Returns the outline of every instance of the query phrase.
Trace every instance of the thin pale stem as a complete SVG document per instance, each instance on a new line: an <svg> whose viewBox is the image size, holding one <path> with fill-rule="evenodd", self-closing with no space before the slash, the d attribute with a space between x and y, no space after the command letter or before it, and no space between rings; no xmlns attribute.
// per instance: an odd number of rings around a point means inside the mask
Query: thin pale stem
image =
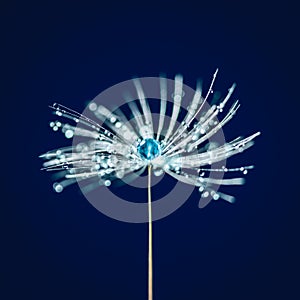
<svg viewBox="0 0 300 300"><path fill-rule="evenodd" d="M149 164L148 167L148 300L153 300L153 270L152 251L152 213L151 192L151 164Z"/></svg>

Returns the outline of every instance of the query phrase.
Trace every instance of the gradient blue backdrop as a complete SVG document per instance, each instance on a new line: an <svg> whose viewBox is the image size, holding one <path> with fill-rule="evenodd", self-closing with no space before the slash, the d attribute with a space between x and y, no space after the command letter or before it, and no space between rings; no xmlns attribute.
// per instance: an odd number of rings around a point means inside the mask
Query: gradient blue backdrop
<svg viewBox="0 0 300 300"><path fill-rule="evenodd" d="M1 5L3 91L1 97L1 148L2 154L1 188L1 251L2 299L58 300L63 299L146 299L147 279L147 225L122 223L108 218L94 209L79 192L76 184L61 194L54 194L49 174L40 171L41 163L37 157L41 153L69 143L62 136L51 131L48 124L53 119L48 106L56 101L79 111L83 110L87 102L108 87L136 76L156 76L163 71L171 79L178 73L183 74L185 83L194 88L197 78L203 78L207 85L216 67L220 68L216 88L224 93L233 81L238 82L235 97L240 99L242 106L238 114L224 129L227 139L261 130L262 134L254 147L231 161L232 165L253 163L257 168L250 172L245 186L226 189L239 199L233 206L220 200L201 210L197 208L199 195L196 191L182 208L167 218L154 223L154 299L228 299L232 300L263 299L299 299L298 283L299 251L299 196L296 192L298 176L294 151L299 134L293 134L292 125L296 127L298 101L295 60L297 42L296 9L289 0L280 5L277 1L205 3L201 1L131 2L90 4L82 1L39 2L29 1L10 1Z"/></svg>

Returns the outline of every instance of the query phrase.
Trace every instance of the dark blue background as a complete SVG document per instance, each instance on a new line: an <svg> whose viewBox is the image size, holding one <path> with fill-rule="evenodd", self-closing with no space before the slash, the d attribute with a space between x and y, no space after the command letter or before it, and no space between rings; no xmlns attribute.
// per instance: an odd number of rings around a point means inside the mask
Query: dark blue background
<svg viewBox="0 0 300 300"><path fill-rule="evenodd" d="M108 87L134 76L156 76L164 71L171 79L178 73L183 74L185 83L193 87L198 77L202 78L208 83L216 67L220 68L216 87L224 93L234 80L238 85L235 96L241 100L242 107L237 115L224 130L228 139L261 130L262 134L254 147L232 162L253 163L257 166L247 177L247 185L228 189L239 200L233 205L218 200L202 210L197 208L199 195L196 191L186 204L172 215L154 224L154 299L297 299L300 293L296 285L299 281L299 195L297 191L296 147L299 134L292 132L299 127L296 121L299 107L296 58L298 33L296 7L289 2L279 3L273 1L208 3L200 1L129 2L92 4L76 1L44 2L24 1L6 1L1 8L3 91L1 95L1 135L2 167L1 176L1 251L2 299L146 299L147 281L147 224L127 224L110 219L94 209L78 191L78 187L74 185L61 194L54 194L50 177L40 171L39 154L68 143L63 137L50 131L48 123L52 120L48 105L55 101L82 112L86 102Z"/></svg>

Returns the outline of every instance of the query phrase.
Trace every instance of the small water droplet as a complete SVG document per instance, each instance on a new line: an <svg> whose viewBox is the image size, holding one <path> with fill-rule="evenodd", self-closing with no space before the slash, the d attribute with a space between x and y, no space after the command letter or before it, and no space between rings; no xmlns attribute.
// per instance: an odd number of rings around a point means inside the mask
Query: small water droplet
<svg viewBox="0 0 300 300"><path fill-rule="evenodd" d="M92 111L96 111L97 109L97 104L93 102L92 101L89 105L89 109Z"/></svg>
<svg viewBox="0 0 300 300"><path fill-rule="evenodd" d="M215 200L218 200L220 198L219 194L215 193L213 196L214 201Z"/></svg>
<svg viewBox="0 0 300 300"><path fill-rule="evenodd" d="M116 122L116 118L115 117L111 117L110 120L111 124L112 123Z"/></svg>
<svg viewBox="0 0 300 300"><path fill-rule="evenodd" d="M63 191L63 186L62 185L58 183L54 183L53 186L53 187L55 191L55 192L59 193Z"/></svg>
<svg viewBox="0 0 300 300"><path fill-rule="evenodd" d="M205 198L209 196L209 192L207 191L205 191L202 196L203 197Z"/></svg>
<svg viewBox="0 0 300 300"><path fill-rule="evenodd" d="M66 129L65 136L65 137L69 139L73 137L74 133L73 130L68 129L67 131Z"/></svg>
<svg viewBox="0 0 300 300"><path fill-rule="evenodd" d="M104 184L106 185L104 186L110 186L111 185L111 181L109 180L105 180Z"/></svg>
<svg viewBox="0 0 300 300"><path fill-rule="evenodd" d="M121 122L117 122L115 125L116 128L120 128L122 125L122 123Z"/></svg>

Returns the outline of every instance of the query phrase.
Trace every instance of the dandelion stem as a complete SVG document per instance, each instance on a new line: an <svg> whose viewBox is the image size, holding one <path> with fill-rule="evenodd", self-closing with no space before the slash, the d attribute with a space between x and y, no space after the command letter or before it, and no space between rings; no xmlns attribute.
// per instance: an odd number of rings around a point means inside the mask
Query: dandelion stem
<svg viewBox="0 0 300 300"><path fill-rule="evenodd" d="M152 213L151 192L151 164L149 164L148 167L148 300L153 300L153 271L152 252Z"/></svg>

